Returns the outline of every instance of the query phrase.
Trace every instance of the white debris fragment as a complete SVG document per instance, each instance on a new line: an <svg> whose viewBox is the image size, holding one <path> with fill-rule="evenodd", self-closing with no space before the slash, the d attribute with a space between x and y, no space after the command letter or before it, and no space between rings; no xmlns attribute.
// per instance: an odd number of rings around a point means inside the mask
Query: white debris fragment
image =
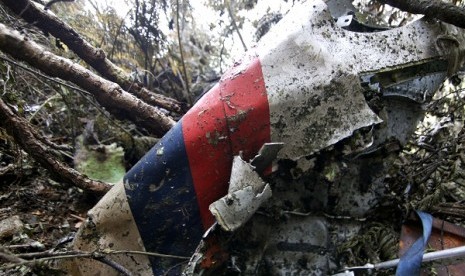
<svg viewBox="0 0 465 276"><path fill-rule="evenodd" d="M250 219L250 218L266 200L270 198L272 194L270 186L262 180L258 173L254 171L254 167L245 161L239 156L235 156L233 162L228 194L220 199L212 203L209 208L220 226L227 231L234 231Z"/></svg>

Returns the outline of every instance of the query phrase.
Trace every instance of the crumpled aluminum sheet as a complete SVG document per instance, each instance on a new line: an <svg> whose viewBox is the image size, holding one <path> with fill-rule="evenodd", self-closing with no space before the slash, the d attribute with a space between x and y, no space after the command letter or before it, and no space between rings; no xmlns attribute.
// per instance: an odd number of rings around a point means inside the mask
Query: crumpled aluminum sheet
<svg viewBox="0 0 465 276"><path fill-rule="evenodd" d="M346 31L335 24L323 1L309 1L296 8L277 25L272 34L264 35L256 51L260 56L269 98L272 129L272 141L284 142L285 146L280 152L278 158L296 159L323 149L351 135L357 129L379 123L382 121L366 104L359 81L360 76L367 73L393 70L428 61L445 53L438 52L435 41L445 33L454 34L457 40L463 41L463 32L452 26L419 20L407 26L381 32L367 33L357 33ZM276 33L286 34L288 38L277 37Z"/></svg>

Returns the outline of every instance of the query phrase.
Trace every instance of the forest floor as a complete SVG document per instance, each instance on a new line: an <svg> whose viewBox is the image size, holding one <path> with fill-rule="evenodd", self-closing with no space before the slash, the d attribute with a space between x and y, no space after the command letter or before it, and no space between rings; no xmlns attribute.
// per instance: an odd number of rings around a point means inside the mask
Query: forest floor
<svg viewBox="0 0 465 276"><path fill-rule="evenodd" d="M86 216L86 212L97 202L98 198L90 194L83 192L76 188L58 183L52 180L45 174L35 169L25 167L23 176L7 174L0 177L0 233L2 248L9 253L13 253L19 258L26 260L35 254L56 250L65 245L70 241ZM44 270L41 264L30 266L9 266L2 272L8 275L37 275L45 274L50 275L51 271ZM56 270L54 274L60 274Z"/></svg>

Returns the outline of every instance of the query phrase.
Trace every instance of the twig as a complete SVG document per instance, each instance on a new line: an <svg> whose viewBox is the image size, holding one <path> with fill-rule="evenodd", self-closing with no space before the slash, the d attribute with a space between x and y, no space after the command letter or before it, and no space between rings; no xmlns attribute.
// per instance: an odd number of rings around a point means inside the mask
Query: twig
<svg viewBox="0 0 465 276"><path fill-rule="evenodd" d="M122 275L129 276L133 275L130 271L120 264L110 259L105 256L101 256L103 257L95 257L93 258L113 268L122 274Z"/></svg>
<svg viewBox="0 0 465 276"><path fill-rule="evenodd" d="M8 164L7 166L3 167L0 168L0 176L3 176L11 171L13 171L14 170L16 166L13 164Z"/></svg>
<svg viewBox="0 0 465 276"><path fill-rule="evenodd" d="M118 36L123 32L121 32L124 22L126 18L131 12L131 10L129 10L126 15L125 15L123 19L122 18L118 27L118 29L115 35L112 45L112 47L109 54L108 53L108 58L111 59L112 59L114 52L114 51L116 47ZM128 90L131 90L129 87Z"/></svg>
<svg viewBox="0 0 465 276"><path fill-rule="evenodd" d="M74 215L75 214L70 214L70 216L74 218L80 220L78 221L84 222L86 219L80 216Z"/></svg>
<svg viewBox="0 0 465 276"><path fill-rule="evenodd" d="M455 5L441 1L435 0L379 0L379 2L395 7L407 12L415 14L423 14L429 17L435 18L447 23L449 23L461 28L465 28L465 9L459 7Z"/></svg>
<svg viewBox="0 0 465 276"><path fill-rule="evenodd" d="M4 247L0 245L0 258L5 260L11 263L19 264L24 262L25 260L22 259L12 253Z"/></svg>
<svg viewBox="0 0 465 276"><path fill-rule="evenodd" d="M223 56L225 49L225 40L224 38L221 44L222 46L220 52L220 59L219 64L220 70L220 74L223 74L224 72L222 66L223 60Z"/></svg>
<svg viewBox="0 0 465 276"><path fill-rule="evenodd" d="M2 55L0 55L0 59L9 63L26 71L27 72L31 73L31 76L39 80L36 76L39 76L46 79L77 91L81 94L81 96L92 104L100 111L105 115L106 115L100 107L88 98L84 96L84 94L92 96L90 93L75 86L67 84L67 83L55 78L50 77L35 70L29 68ZM65 145L60 145L53 142L47 139L44 139L40 141L47 145L56 150L59 150L61 154L73 158L69 154L64 151L72 151L72 147ZM38 112L42 109L44 105L52 100L56 99L56 95L49 98L43 103L41 105L29 118L28 121L31 122ZM58 90L57 92L66 103L65 98ZM42 82L47 86L53 89L50 85L45 82ZM44 137L42 137L35 137L40 139ZM33 87L34 91L36 89ZM59 156L59 154L56 155Z"/></svg>
<svg viewBox="0 0 465 276"><path fill-rule="evenodd" d="M185 87L186 95L186 100L188 101L189 105L192 105L192 98L190 94L189 81L186 68L183 52L181 37L180 30L180 26L179 19L180 15L179 8L179 0L176 0L176 10L177 16L176 20L177 30L177 35L180 53L182 68L185 81L183 82Z"/></svg>
<svg viewBox="0 0 465 276"><path fill-rule="evenodd" d="M4 269L10 269L15 267L24 265L29 266L33 266L41 262L63 259L76 258L90 258L103 263L111 267L124 275L129 276L133 274L130 271L120 264L108 258L100 252L79 252L81 251L64 252L37 252L41 254L34 254L37 256L45 254L43 253L48 253L49 256L31 260L25 260L20 258L12 253L5 250L0 247L0 252L0 256L9 261L11 264L1 267ZM1 252L2 251L6 253Z"/></svg>
<svg viewBox="0 0 465 276"><path fill-rule="evenodd" d="M75 0L52 0L48 2L47 2L44 7L44 11L45 10L51 9L49 8L56 3L61 2L72 2Z"/></svg>
<svg viewBox="0 0 465 276"><path fill-rule="evenodd" d="M59 84L67 87L87 95L92 95L92 94L76 86L72 85L69 84L59 79L48 76L36 70L31 69L17 62L2 55L0 55L0 59L12 64L20 68L33 74L34 75L38 75L46 79Z"/></svg>
<svg viewBox="0 0 465 276"><path fill-rule="evenodd" d="M113 254L117 255L118 254L125 254L144 255L156 257L165 258L177 259L184 260L188 260L191 258L190 257L174 255L157 253L155 252L136 251L130 250L107 250L109 251L105 251L104 253L112 255Z"/></svg>
<svg viewBox="0 0 465 276"><path fill-rule="evenodd" d="M1 247L0 248L0 256L11 263L2 267L4 269L10 269L20 265L34 265L40 262L50 261L54 260L76 258L90 258L106 264L125 275L133 275L130 271L118 263L107 257L111 255L128 254L153 256L155 257L176 259L185 260L189 260L190 257L171 255L150 252L126 250L108 250L108 249L92 252L77 251L55 252L48 251L44 252L39 252L18 254L14 254ZM2 254L3 250L6 253ZM28 259L33 258L32 261Z"/></svg>
<svg viewBox="0 0 465 276"><path fill-rule="evenodd" d="M233 13L231 7L230 1L229 0L224 4L226 4L228 13L231 19L231 22L240 39L240 40L245 51L247 51L247 47L243 39L239 29L236 23L236 21Z"/></svg>
<svg viewBox="0 0 465 276"><path fill-rule="evenodd" d="M8 64L7 63L6 68L5 79L1 81L3 81L3 92L1 96L4 96L6 94L7 90L7 84L10 79L10 65Z"/></svg>
<svg viewBox="0 0 465 276"><path fill-rule="evenodd" d="M7 249L29 249L27 248L39 249L39 250L44 248L45 246L39 242L31 242L33 243L23 244L5 245L4 247ZM21 256L16 255L16 256L21 258Z"/></svg>
<svg viewBox="0 0 465 276"><path fill-rule="evenodd" d="M28 119L29 122L33 122L32 121L35 117L42 109L46 104L54 100L61 98L61 94L60 96L57 92L57 94L53 95L45 100L35 111Z"/></svg>
<svg viewBox="0 0 465 276"><path fill-rule="evenodd" d="M153 252L140 251L130 250L110 250L104 249L106 250L97 251L92 253L80 251L50 252L52 251L38 252L26 253L16 254L17 257L22 258L28 260L32 258L36 259L45 260L51 260L48 258L55 257L62 257L66 258L73 257L83 257L90 256L90 254L103 255L119 255L123 254L136 255L143 255L163 258L167 258L185 260L189 260L191 257L180 256L174 255L164 254Z"/></svg>
<svg viewBox="0 0 465 276"><path fill-rule="evenodd" d="M36 252L22 253L15 254L16 256L25 260L25 261L29 260L34 260L38 261L39 260L43 261L50 260L49 258L52 257L65 257L63 258L72 257L79 257L84 256L83 253L86 256L90 256L91 254L90 252L72 251L61 251L52 252L51 250L47 250L47 251L40 252Z"/></svg>

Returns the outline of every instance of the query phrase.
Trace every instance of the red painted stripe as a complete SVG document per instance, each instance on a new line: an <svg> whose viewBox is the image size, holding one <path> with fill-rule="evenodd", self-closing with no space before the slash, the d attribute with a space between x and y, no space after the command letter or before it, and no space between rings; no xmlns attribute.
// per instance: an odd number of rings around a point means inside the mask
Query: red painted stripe
<svg viewBox="0 0 465 276"><path fill-rule="evenodd" d="M237 155L241 150L243 159L247 161L255 156L264 143L270 142L270 116L268 100L263 75L258 57L250 57L245 66L242 64L235 67L225 75L224 79L227 80L220 83L228 127L229 127L233 153Z"/></svg>
<svg viewBox="0 0 465 276"><path fill-rule="evenodd" d="M223 103L221 99L219 86L217 85L205 95L201 99L182 119L183 133L187 155L189 160L189 164L202 220L203 225L206 229L213 224L214 220L208 209L209 204L219 198L227 192L227 184L224 180L230 173L231 168L230 164L232 159L231 148L224 112Z"/></svg>
<svg viewBox="0 0 465 276"><path fill-rule="evenodd" d="M258 57L251 57L234 67L224 75L219 84L210 90L183 118L183 134L193 180L203 224L206 229L214 223L214 219L207 207L212 203L227 193L233 156L242 151L245 160L253 158L263 144L270 141L270 118L268 101L261 66Z"/></svg>

